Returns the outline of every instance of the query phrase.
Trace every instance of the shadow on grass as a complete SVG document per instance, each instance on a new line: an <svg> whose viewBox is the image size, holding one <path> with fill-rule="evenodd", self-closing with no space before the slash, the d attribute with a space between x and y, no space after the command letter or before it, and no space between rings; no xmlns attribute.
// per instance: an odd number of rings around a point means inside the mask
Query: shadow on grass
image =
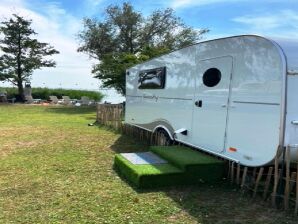
<svg viewBox="0 0 298 224"><path fill-rule="evenodd" d="M187 185L179 185L166 187L150 188L141 189L137 188L115 169L115 166L114 169L120 177L126 183L139 194L143 194L155 192L163 192L174 201L181 210L171 217L172 220L178 219L186 213L193 217L199 223L296 223L296 218L291 214L270 208L269 203L261 200L252 200L249 194L243 194L237 187L232 185L226 179L212 184L202 183ZM117 153L148 151L149 145L136 140L133 138L122 134L113 145L111 148Z"/></svg>
<svg viewBox="0 0 298 224"><path fill-rule="evenodd" d="M46 109L46 112L54 113L71 114L84 114L96 112L96 107L74 107L66 106L62 106L60 107L51 107Z"/></svg>
<svg viewBox="0 0 298 224"><path fill-rule="evenodd" d="M143 142L137 140L127 135L124 135L120 133L120 132L108 127L100 125L97 126L101 129L104 129L110 131L114 133L119 134L119 138L117 138L117 139L111 147L112 150L116 153L139 152L142 152L150 150L149 149L149 145Z"/></svg>

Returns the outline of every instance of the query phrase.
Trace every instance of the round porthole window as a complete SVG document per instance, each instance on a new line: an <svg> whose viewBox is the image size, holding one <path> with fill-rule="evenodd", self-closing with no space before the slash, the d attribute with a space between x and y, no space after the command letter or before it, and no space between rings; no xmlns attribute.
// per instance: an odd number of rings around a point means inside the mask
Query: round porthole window
<svg viewBox="0 0 298 224"><path fill-rule="evenodd" d="M221 78L221 72L216 68L210 68L204 72L203 77L203 81L204 85L206 85L208 87L213 87L215 86L220 82Z"/></svg>

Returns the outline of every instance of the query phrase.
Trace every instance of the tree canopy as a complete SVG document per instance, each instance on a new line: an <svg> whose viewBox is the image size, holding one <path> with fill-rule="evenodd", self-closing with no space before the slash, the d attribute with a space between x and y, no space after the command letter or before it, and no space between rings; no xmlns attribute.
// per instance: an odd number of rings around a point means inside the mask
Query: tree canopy
<svg viewBox="0 0 298 224"><path fill-rule="evenodd" d="M1 22L0 29L0 47L2 55L0 57L0 81L8 81L17 86L18 88L20 98L24 100L23 91L23 83L30 80L33 71L42 67L53 67L57 64L53 60L45 59L44 60L44 56L47 56L60 53L48 44L40 42L31 36L38 34L30 27L32 22L31 20L27 20L20 16L15 14L13 14L11 18L5 21Z"/></svg>
<svg viewBox="0 0 298 224"><path fill-rule="evenodd" d="M94 76L100 79L103 87L110 87L115 88L120 94L125 94L125 70L129 67L141 62L168 52L174 50L190 45L198 41L204 33L208 32L208 29L200 29L196 30L188 26L176 15L172 9L158 10L146 17L139 12L136 11L130 3L123 3L123 6L115 5L111 5L106 8L105 13L105 18L101 20L88 18L83 20L84 28L78 35L80 41L80 45L77 51L86 53L91 57L97 59L98 63L93 68L92 72Z"/></svg>

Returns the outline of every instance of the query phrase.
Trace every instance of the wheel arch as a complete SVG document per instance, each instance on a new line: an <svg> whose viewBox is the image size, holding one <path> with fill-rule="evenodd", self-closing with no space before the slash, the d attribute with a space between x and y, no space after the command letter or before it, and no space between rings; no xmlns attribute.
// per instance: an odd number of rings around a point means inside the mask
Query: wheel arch
<svg viewBox="0 0 298 224"><path fill-rule="evenodd" d="M173 135L171 132L166 126L162 125L159 125L155 127L152 132L155 133L160 130L162 130L166 131L171 140L174 140Z"/></svg>

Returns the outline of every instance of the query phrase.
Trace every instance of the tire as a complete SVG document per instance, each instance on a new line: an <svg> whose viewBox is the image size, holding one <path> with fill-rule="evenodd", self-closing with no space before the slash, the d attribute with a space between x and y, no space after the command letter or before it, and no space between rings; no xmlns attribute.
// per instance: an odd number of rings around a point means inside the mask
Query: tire
<svg viewBox="0 0 298 224"><path fill-rule="evenodd" d="M173 144L173 142L168 133L163 129L158 129L156 132L157 136L156 143L156 145L164 146L168 146Z"/></svg>

